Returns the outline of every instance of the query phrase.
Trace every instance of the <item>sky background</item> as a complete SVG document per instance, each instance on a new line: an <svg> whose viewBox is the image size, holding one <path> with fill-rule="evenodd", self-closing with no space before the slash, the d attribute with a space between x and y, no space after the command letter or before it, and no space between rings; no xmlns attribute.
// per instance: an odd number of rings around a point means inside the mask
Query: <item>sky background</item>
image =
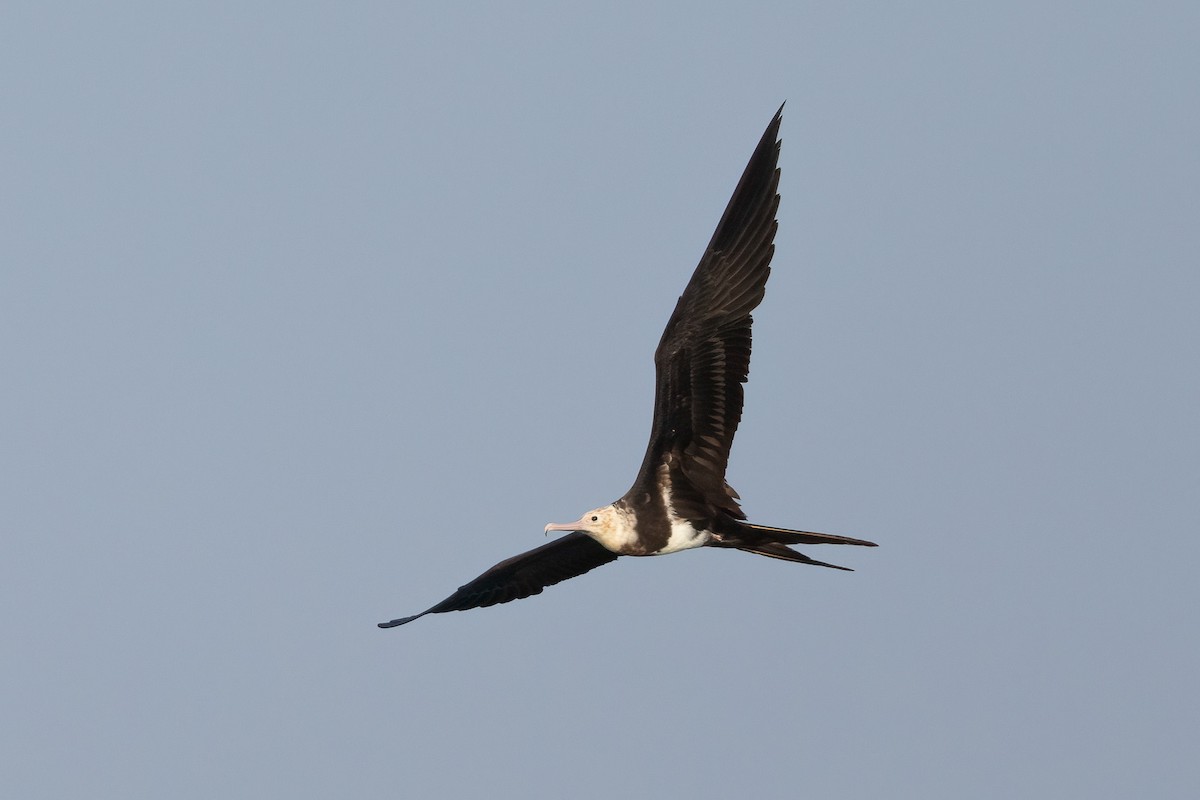
<svg viewBox="0 0 1200 800"><path fill-rule="evenodd" d="M654 4L246 3L6 4L0 14L0 637L0 795L13 798L658 797L1194 798L1199 795L1200 535L1200 7L1193 3ZM757 318L746 413L728 473L753 521L874 539L879 549L809 548L810 555L856 568L847 574L716 550L620 561L527 601L379 630L375 622L422 611L497 561L543 543L542 526L620 497L636 475L650 427L654 346L761 132L784 99L781 198L773 275Z"/></svg>

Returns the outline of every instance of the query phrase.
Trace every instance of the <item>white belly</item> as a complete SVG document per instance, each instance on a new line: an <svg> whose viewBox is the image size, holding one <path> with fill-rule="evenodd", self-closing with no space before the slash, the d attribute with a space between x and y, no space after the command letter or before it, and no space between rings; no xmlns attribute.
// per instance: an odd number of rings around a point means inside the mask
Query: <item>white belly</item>
<svg viewBox="0 0 1200 800"><path fill-rule="evenodd" d="M712 539L712 534L706 530L698 530L688 521L678 516L673 508L670 489L669 464L665 462L660 466L658 475L659 483L665 501L667 518L670 524L671 531L666 546L655 554L667 554L687 549L703 546Z"/></svg>
<svg viewBox="0 0 1200 800"><path fill-rule="evenodd" d="M708 530L698 530L685 520L678 519L669 511L669 517L671 524L671 532L666 546L657 552L657 555L673 553L682 550L703 546L711 540L712 536Z"/></svg>

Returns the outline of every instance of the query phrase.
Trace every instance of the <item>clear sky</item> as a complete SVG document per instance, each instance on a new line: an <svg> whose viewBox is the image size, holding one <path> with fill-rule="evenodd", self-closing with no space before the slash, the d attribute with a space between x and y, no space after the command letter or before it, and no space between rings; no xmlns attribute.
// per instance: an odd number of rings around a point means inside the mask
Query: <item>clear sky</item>
<svg viewBox="0 0 1200 800"><path fill-rule="evenodd" d="M5 654L0 696L0 796L18 798L750 797L754 798L1200 797L1200 580L1200 258L1200 7L1193 3L820 4L250 3L7 4L0 14L0 626ZM493 563L544 542L542 527L619 497L634 479L650 427L654 345L761 132L784 99L781 205L773 276L758 313L746 412L728 474L753 521L874 539L878 550L811 548L809 554L856 568L847 574L716 550L621 561L522 602L379 630L375 622L421 611Z"/></svg>

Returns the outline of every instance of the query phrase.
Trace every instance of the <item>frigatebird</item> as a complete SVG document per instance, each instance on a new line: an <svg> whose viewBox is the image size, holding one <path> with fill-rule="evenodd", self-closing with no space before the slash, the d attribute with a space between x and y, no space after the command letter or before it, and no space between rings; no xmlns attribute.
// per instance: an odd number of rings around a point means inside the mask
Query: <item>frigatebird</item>
<svg viewBox="0 0 1200 800"><path fill-rule="evenodd" d="M668 322L655 353L656 389L651 435L641 468L629 492L613 503L588 511L577 522L548 524L544 531L568 531L563 537L497 564L423 613L378 624L382 629L403 625L427 614L480 608L529 597L549 587L625 556L661 555L702 546L732 548L777 559L847 570L843 567L816 560L788 547L797 544L833 544L875 546L873 542L841 536L749 524L725 475L732 442L741 417L751 349L752 310L762 301L773 255L777 223L781 106L759 141L703 255Z"/></svg>

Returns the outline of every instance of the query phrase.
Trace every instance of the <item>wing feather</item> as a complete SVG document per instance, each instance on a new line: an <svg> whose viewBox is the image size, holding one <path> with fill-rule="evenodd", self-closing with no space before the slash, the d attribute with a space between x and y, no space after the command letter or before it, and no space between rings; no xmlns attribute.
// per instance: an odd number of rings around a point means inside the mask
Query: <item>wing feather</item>
<svg viewBox="0 0 1200 800"><path fill-rule="evenodd" d="M420 614L378 624L383 629L404 624L427 614L481 608L525 598L542 592L544 588L583 574L616 559L618 555L606 549L585 533L572 532L547 544L500 562L457 590L454 594Z"/></svg>
<svg viewBox="0 0 1200 800"><path fill-rule="evenodd" d="M661 464L668 463L675 503L693 506L692 513L702 518L717 509L741 518L734 491L724 483L729 453L743 410L743 385L748 377L752 337L752 311L762 301L774 251L773 241L777 226L781 108L763 134L696 269L670 317L655 354L656 394L651 439L633 492L643 492L656 481Z"/></svg>

